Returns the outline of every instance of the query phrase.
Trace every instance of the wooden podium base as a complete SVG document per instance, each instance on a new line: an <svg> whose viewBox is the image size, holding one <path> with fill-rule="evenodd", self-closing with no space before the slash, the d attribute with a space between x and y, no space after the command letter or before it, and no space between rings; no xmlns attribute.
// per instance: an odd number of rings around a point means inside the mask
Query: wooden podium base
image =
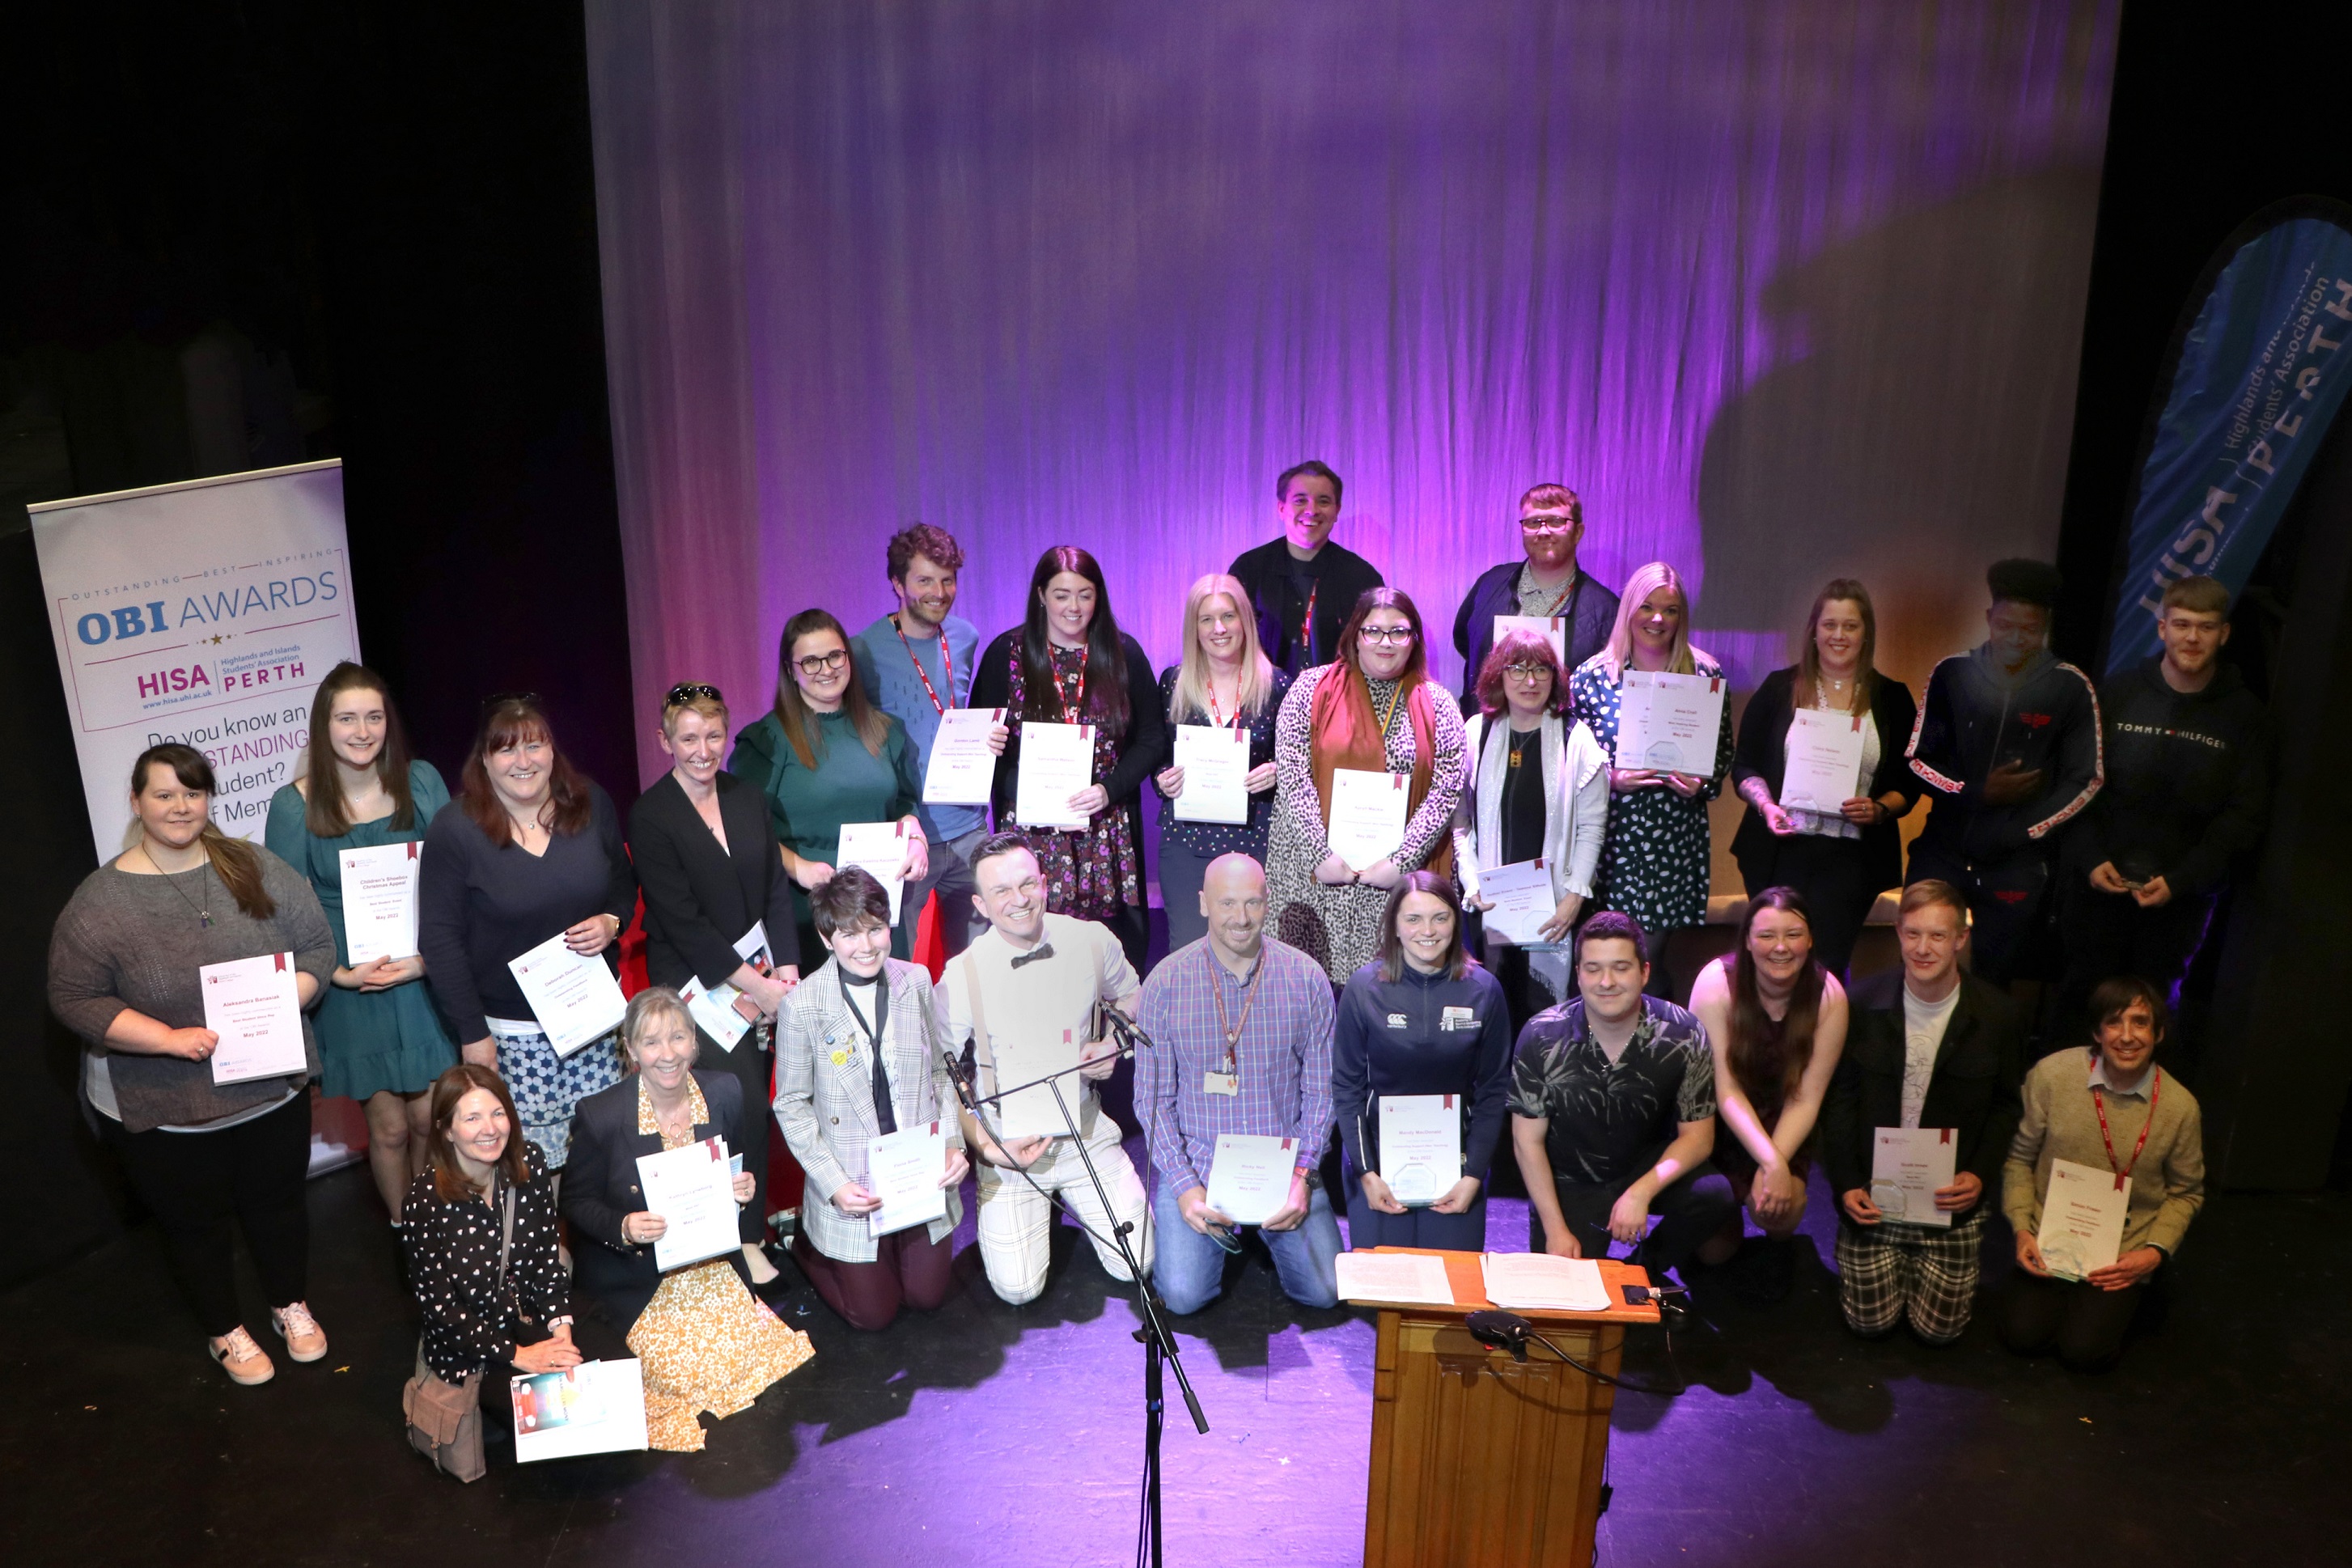
<svg viewBox="0 0 2352 1568"><path fill-rule="evenodd" d="M1364 1561L1368 1568L1591 1568L1614 1390L1560 1361L1540 1343L1530 1343L1526 1363L1479 1342L1463 1324L1469 1312L1486 1308L1478 1254L1443 1253L1456 1304L1381 1306L1379 1320ZM1657 1322L1656 1308L1619 1306L1602 1313L1519 1312L1570 1356L1612 1377L1620 1365L1624 1322ZM1643 1269L1606 1261L1600 1266L1612 1301L1623 1302L1622 1286L1647 1284Z"/></svg>

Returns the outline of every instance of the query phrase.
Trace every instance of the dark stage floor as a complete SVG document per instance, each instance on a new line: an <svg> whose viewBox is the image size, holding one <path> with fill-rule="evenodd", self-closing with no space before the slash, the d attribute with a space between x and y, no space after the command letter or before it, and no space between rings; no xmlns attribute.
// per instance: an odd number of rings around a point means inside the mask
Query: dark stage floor
<svg viewBox="0 0 2352 1568"><path fill-rule="evenodd" d="M362 1564L1118 1563L1132 1554L1140 1422L1131 1314L1065 1226L1054 1287L1026 1310L998 1304L967 1251L962 1298L878 1337L851 1333L802 1290L817 1359L713 1433L704 1455L593 1458L517 1469L495 1448L491 1477L467 1488L436 1477L404 1450L397 1405L415 1342L390 1241L362 1170L314 1183L315 1304L334 1342L328 1360L239 1391L210 1365L144 1232L0 1300L9 1369L0 1429L6 1563ZM1620 1397L1601 1561L1615 1565L2344 1563L2346 1281L2352 1253L2352 1195L2319 1197L2217 1199L2197 1225L2176 1298L2113 1376L2092 1381L2002 1353L1981 1321L1953 1349L1855 1342L1836 1325L1824 1225L1785 1304L1754 1310L1703 1289L1708 1330L1678 1343L1695 1387L1682 1398ZM1186 1359L1213 1426L1205 1438L1172 1421L1166 1452L1168 1561L1179 1564L1342 1564L1359 1560L1373 1329L1354 1312L1300 1313L1281 1299L1262 1259L1192 1326ZM1523 1206L1497 1202L1496 1244L1524 1246ZM1661 1346L1636 1334L1628 1373L1663 1373Z"/></svg>

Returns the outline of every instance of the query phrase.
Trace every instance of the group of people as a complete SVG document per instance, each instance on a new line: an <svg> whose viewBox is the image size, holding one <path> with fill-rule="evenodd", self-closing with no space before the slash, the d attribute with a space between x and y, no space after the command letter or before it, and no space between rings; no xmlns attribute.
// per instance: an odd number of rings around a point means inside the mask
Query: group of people
<svg viewBox="0 0 2352 1568"><path fill-rule="evenodd" d="M57 922L49 961L52 1006L86 1043L82 1098L150 1209L213 1355L240 1384L272 1377L273 1357L245 1325L230 1270L231 1224L243 1226L285 1354L307 1363L327 1352L307 1291L307 1084L365 1105L373 1178L406 1249L434 1373L499 1381L626 1349L643 1361L656 1446L698 1447L698 1413L738 1410L811 1352L766 1307L769 1116L808 1178L793 1256L829 1308L862 1330L945 1301L968 1173L989 1284L1015 1304L1044 1290L1058 1204L1117 1279L1141 1268L1174 1312L1204 1307L1254 1231L1294 1300L1333 1305L1342 1210L1353 1246L1483 1247L1488 1176L1506 1141L1530 1194L1529 1247L1573 1258L1623 1246L1654 1272L1736 1262L1743 1291L1780 1294L1816 1159L1836 1199L1842 1305L1854 1331L1950 1341L1969 1321L1991 1187L2018 1239L2007 1342L2103 1365L2202 1200L2197 1102L2151 1059L2221 884L2263 827L2267 742L2262 707L2223 664L2227 593L2191 576L2164 593L2161 655L2100 690L2047 650L2056 572L2032 561L1994 566L1985 644L1937 666L1922 702L1874 668L1872 599L1850 578L1821 590L1794 666L1766 678L1703 772L1662 771L1617 753L1627 672L1724 673L1693 641L1683 576L1650 562L1613 593L1580 570L1581 501L1551 483L1521 498L1517 554L1479 575L1454 620L1462 689L1435 682L1415 601L1333 540L1342 481L1317 461L1278 479L1280 537L1191 585L1177 660L1160 672L1118 624L1096 559L1059 545L1037 561L1021 623L987 643L955 610L961 545L929 524L891 538L885 570L898 606L855 634L820 607L786 622L772 701L743 728L717 688L689 680L666 693L658 739L675 765L622 813L566 759L535 695L487 700L455 794L408 746L385 681L343 664L317 690L302 774L274 798L259 847L212 824L212 768L190 747L153 746L133 767L130 847L87 879ZM289 954L311 1051L304 1072L216 1085L196 973L204 963ZM664 1274L634 1158L716 1135L742 1158L740 1253ZM550 1040L509 963L551 940L608 963L642 902L648 980L613 1037L568 1051ZM2055 1160L2110 1169L2131 1200L2118 1261L2077 1281L2051 1274L2033 1241ZM1735 949L1691 979L1687 1009L1657 994L1660 943L1707 917L1710 800L1728 778L1748 809L1732 846L1749 895ZM342 851L419 845L417 953L353 963L341 914ZM1062 1135L1003 1136L995 1044L1059 1031L1080 1050ZM944 1217L877 1234L868 1150L877 1137L931 1121L945 1129ZM1893 1218L1872 1197L1874 1129L1945 1128L1958 1152L1940 1226ZM1461 1167L1452 1181L1401 1194L1381 1173L1380 1105L1401 1094L1455 1097ZM1832 812L1779 800L1797 715L1850 714L1865 742L1850 795ZM1092 725L1093 774L1050 828L1015 819L1024 727ZM1188 820L1173 738L1186 724L1244 731L1246 819ZM1293 1139L1287 1201L1243 1226L1207 1196L1220 1135ZM1406 807L1396 847L1360 867L1332 848L1334 780L1344 769L1392 774ZM992 710L989 806L926 802L925 759L953 710ZM2026 1022L2004 988L2044 957L2063 915L2068 961L2058 994L2089 1040L2031 1064ZM1532 942L1482 931L1487 879L1536 861L1553 905ZM1150 1192L1097 1095L1130 1036ZM1897 970L1844 980L1872 902L1901 881ZM896 824L898 885L833 859L845 824ZM1167 957L1147 966L1145 787L1158 795ZM740 1038L714 1042L686 1005L689 991L734 997ZM938 981L908 957L927 906L949 956ZM1905 866L1898 824L1924 795L1935 804ZM1345 1192L1327 1194L1318 1172L1336 1127Z"/></svg>

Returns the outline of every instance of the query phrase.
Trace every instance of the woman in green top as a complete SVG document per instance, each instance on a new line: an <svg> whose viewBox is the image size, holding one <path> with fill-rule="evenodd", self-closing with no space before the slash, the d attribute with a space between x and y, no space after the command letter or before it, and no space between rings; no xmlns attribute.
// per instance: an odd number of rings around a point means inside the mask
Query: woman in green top
<svg viewBox="0 0 2352 1568"><path fill-rule="evenodd" d="M422 841L431 818L451 799L443 780L429 762L411 759L403 728L379 675L348 660L331 669L313 698L303 776L275 792L266 827L266 847L308 878L334 931L337 967L315 1021L325 1094L357 1099L366 1109L371 1170L396 1228L405 1190L423 1167L430 1136L430 1088L458 1056L421 981L425 970L410 932L409 953L353 965L343 915L341 852Z"/></svg>
<svg viewBox="0 0 2352 1568"><path fill-rule="evenodd" d="M922 788L916 750L900 721L873 706L862 689L842 626L829 612L813 607L791 617L780 640L780 668L774 710L739 734L728 771L761 788L768 800L785 870L792 882L801 952L822 952L806 893L832 879L843 825L897 821L907 846L898 873L908 882L928 875L928 843L915 811ZM908 958L905 924L893 937L893 955Z"/></svg>

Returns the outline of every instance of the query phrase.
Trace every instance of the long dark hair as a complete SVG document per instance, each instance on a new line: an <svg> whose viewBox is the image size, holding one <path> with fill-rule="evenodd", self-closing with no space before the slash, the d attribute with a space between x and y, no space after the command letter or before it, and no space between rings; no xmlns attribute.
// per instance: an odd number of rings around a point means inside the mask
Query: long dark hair
<svg viewBox="0 0 2352 1568"><path fill-rule="evenodd" d="M496 1167L509 1183L519 1187L529 1179L521 1121L507 1086L495 1069L464 1061L445 1070L431 1088L431 1129L427 1142L427 1167L433 1173L436 1195L444 1203L455 1203L479 1194L458 1163L448 1136L457 1104L466 1095L478 1089L493 1092L509 1119L509 1136Z"/></svg>
<svg viewBox="0 0 2352 1568"><path fill-rule="evenodd" d="M1867 589L1858 579L1840 578L1828 582L1815 597L1805 624L1793 696L1794 706L1801 710L1813 707L1822 678L1817 637L1818 623L1825 605L1836 599L1854 602L1859 607L1863 631L1855 685L1850 700L1852 713L1870 711L1877 676L1874 666L1875 633L1874 609Z"/></svg>
<svg viewBox="0 0 2352 1568"><path fill-rule="evenodd" d="M1810 938L1813 925L1805 899L1792 888L1777 886L1764 889L1752 899L1743 918L1731 975L1730 1030L1726 1053L1735 1077L1744 1089L1754 1081L1757 1051L1770 1021L1761 1001L1749 939L1755 919L1769 909L1792 913L1804 921ZM1784 1094L1801 1078L1810 1061L1826 974L1817 957L1811 954L1796 978L1783 1022L1784 1061L1781 1089Z"/></svg>
<svg viewBox="0 0 2352 1568"><path fill-rule="evenodd" d="M348 691L373 690L383 700L386 730L374 766L381 785L395 805L391 819L393 828L405 830L415 826L415 809L410 789L411 753L398 711L382 678L364 665L344 660L331 669L317 689L311 708L306 758L306 826L311 835L324 838L339 837L352 830L330 732L334 700Z"/></svg>
<svg viewBox="0 0 2352 1568"><path fill-rule="evenodd" d="M240 910L252 920L268 920L276 914L275 903L264 886L260 852L248 842L225 835L209 816L210 798L217 794L216 781L209 762L196 749L173 742L149 747L134 762L131 782L133 799L142 794L151 765L170 766L183 787L207 795L207 813L199 838L215 872Z"/></svg>
<svg viewBox="0 0 2352 1568"><path fill-rule="evenodd" d="M1020 649L1025 692L1022 718L1054 722L1064 718L1049 650L1044 593L1054 576L1067 572L1084 577L1097 592L1097 605L1087 630L1084 673L1085 692L1081 716L1117 736L1125 731L1130 712L1126 683L1126 658L1101 569L1090 552L1075 545L1056 545L1043 552L1033 573Z"/></svg>
<svg viewBox="0 0 2352 1568"><path fill-rule="evenodd" d="M843 710L870 754L879 757L888 731L888 720L864 693L848 636L839 620L825 609L812 607L797 613L786 623L780 640L778 681L773 712L802 767L813 769L817 765L820 740L814 710L810 708L793 673L793 648L801 638L827 630L839 637L846 662Z"/></svg>
<svg viewBox="0 0 2352 1568"><path fill-rule="evenodd" d="M1377 954L1381 980L1391 984L1402 976L1407 963L1397 930L1402 904L1409 895L1420 891L1440 899L1454 912L1453 936L1441 967L1449 978L1461 980L1474 962L1468 955L1464 938L1465 914L1451 878L1423 868L1405 875L1392 890L1381 916L1380 942Z"/></svg>
<svg viewBox="0 0 2352 1568"><path fill-rule="evenodd" d="M588 780L571 764L557 743L547 718L535 694L497 697L485 705L475 741L461 773L462 805L467 816L497 848L512 842L510 816L492 787L486 764L487 755L535 737L550 748L549 798L541 809L541 821L552 834L573 835L588 827L593 812Z"/></svg>
<svg viewBox="0 0 2352 1568"><path fill-rule="evenodd" d="M1413 632L1409 660L1396 679L1408 693L1418 689L1427 675L1426 632L1423 621L1412 597L1401 589L1381 586L1366 590L1357 601L1342 628L1334 659L1347 666L1360 679L1365 679L1360 662L1360 631L1370 612L1381 608L1392 608L1405 615Z"/></svg>

